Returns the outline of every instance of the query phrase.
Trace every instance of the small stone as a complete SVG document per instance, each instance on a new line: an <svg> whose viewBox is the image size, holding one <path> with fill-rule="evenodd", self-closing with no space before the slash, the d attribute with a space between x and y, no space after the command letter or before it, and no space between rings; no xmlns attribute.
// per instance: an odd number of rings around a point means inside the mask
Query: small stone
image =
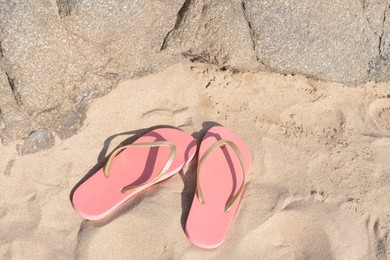
<svg viewBox="0 0 390 260"><path fill-rule="evenodd" d="M60 122L56 128L55 127L55 131L60 138L60 139L64 139L68 138L76 133L81 127L85 118L86 108L87 107L83 105L69 111L63 115Z"/></svg>
<svg viewBox="0 0 390 260"><path fill-rule="evenodd" d="M23 145L17 147L20 154L28 154L33 153L53 147L55 143L55 139L53 134L49 131L46 129L40 129L31 133L25 141Z"/></svg>

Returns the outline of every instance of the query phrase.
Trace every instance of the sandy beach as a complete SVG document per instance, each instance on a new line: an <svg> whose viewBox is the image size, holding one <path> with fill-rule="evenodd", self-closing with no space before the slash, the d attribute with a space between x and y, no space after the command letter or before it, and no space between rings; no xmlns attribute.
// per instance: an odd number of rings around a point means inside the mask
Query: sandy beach
<svg viewBox="0 0 390 260"><path fill-rule="evenodd" d="M23 141L16 141L0 146L1 159L0 166L0 258L5 259L288 259L386 259L390 257L390 243L388 235L390 224L390 111L389 84L369 83L350 88L338 83L326 83L301 76L261 72L238 73L203 64L186 63L175 65L161 72L137 79L123 81L111 93L90 102L85 121L76 135L62 141L56 136L55 145L49 149L30 154L20 155L17 148ZM245 193L225 242L217 249L209 251L197 248L188 241L183 229L195 189L195 161L171 178L142 192L104 222L84 221L72 208L70 194L76 184L124 140L144 133L148 128L160 125L167 125L180 128L197 138L210 127L218 124L223 125L238 134L250 148L253 162L246 182Z"/></svg>

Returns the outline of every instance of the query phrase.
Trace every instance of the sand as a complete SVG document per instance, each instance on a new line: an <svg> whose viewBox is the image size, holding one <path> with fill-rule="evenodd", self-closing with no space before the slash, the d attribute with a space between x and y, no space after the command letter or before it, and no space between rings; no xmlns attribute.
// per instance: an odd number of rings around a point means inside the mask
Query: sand
<svg viewBox="0 0 390 260"><path fill-rule="evenodd" d="M19 155L16 148L21 140L0 148L0 259L70 259L78 257L88 259L332 259L390 259L390 239L388 235L390 223L390 85L369 83L356 87L347 87L340 84L321 82L297 75L284 75L261 72L235 73L200 64L178 64L160 73L142 78L124 81L110 93L91 102L84 124L77 134L65 140L56 139L56 145L50 149L27 155ZM124 140L157 125L169 125L179 127L197 137L215 123L224 125L242 137L251 149L253 160L244 196L224 244L216 250L207 251L195 247L187 240L183 228L195 189L194 162L170 179L152 187L130 201L107 221L99 222L84 221L73 209L70 200L70 191L91 169Z"/></svg>

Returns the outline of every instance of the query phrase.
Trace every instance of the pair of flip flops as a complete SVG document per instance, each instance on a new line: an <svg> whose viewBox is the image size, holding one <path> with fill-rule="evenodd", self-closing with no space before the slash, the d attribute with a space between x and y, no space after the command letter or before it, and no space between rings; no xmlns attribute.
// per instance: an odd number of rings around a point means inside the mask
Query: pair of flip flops
<svg viewBox="0 0 390 260"><path fill-rule="evenodd" d="M105 166L81 184L74 192L72 198L73 207L83 218L91 220L100 220L114 211L122 204L136 194L150 186L170 177L179 171L192 160L196 152L196 142L192 136L178 129L172 128L159 128L146 133L131 144L119 148L112 153ZM238 206L242 193L246 175L249 169L250 161L250 152L247 146L236 134L221 126L216 126L209 129L204 136L200 145L198 153L197 178L196 191L186 224L186 234L189 240L196 246L209 249L218 247L224 240Z"/></svg>

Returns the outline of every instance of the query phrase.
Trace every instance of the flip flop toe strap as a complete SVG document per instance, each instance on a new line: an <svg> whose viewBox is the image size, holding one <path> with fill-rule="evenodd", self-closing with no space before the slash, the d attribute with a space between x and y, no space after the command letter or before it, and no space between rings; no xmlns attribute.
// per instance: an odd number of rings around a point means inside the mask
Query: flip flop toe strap
<svg viewBox="0 0 390 260"><path fill-rule="evenodd" d="M243 188L245 181L245 165L243 156L236 144L228 140L223 139L218 141L208 148L205 152L201 157L198 164L197 173L197 179L196 194L201 204L204 204L204 199L200 183L200 171L202 166L204 162L209 156L210 154L218 148L224 148L225 144L231 147L237 156L240 162L241 168L242 168L243 178L241 185L239 189L232 197L232 198L227 201L224 211L228 212L236 201L240 196L243 190Z"/></svg>
<svg viewBox="0 0 390 260"><path fill-rule="evenodd" d="M156 176L156 177L151 180L141 184L137 185L131 185L131 184L124 186L121 190L122 193L124 193L137 188L148 185L159 180L168 170L172 164L176 153L176 146L172 143L168 141L157 141L153 142L148 142L138 143L127 145L120 147L113 152L109 158L104 168L104 174L105 178L108 178L110 174L110 170L114 159L120 152L127 148L148 147L168 147L171 149L170 154L165 164L161 170Z"/></svg>

